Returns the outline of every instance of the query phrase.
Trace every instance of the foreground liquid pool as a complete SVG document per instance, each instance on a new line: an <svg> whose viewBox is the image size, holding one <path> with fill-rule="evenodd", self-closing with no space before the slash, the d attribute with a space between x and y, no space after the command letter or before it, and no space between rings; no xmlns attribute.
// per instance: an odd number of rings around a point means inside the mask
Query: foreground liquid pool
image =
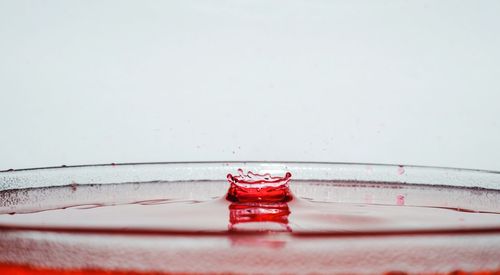
<svg viewBox="0 0 500 275"><path fill-rule="evenodd" d="M301 274L500 274L500 175L494 172L452 169L379 165L302 163L190 163L87 166L0 172L0 274ZM241 178L226 176L240 168L267 175L240 190L238 186L247 186L241 173ZM233 179L238 185L230 185Z"/></svg>

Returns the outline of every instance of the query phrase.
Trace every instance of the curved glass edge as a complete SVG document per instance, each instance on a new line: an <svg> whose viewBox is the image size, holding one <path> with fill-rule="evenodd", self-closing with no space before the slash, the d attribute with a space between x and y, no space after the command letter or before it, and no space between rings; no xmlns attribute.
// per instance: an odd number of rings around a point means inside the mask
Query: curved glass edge
<svg viewBox="0 0 500 275"><path fill-rule="evenodd" d="M59 186L74 184L102 184L136 182L171 181L186 181L201 180L212 181L216 180L225 181L227 173L234 172L239 168L253 171L257 173L269 173L275 175L282 175L289 170L292 174L294 180L339 181L367 181L408 184L436 185L462 187L472 187L496 190L500 190L500 172L464 169L376 164L337 163L291 162L184 162L182 163L150 163L128 164L89 165L18 170L0 172L0 191L5 190L42 187Z"/></svg>

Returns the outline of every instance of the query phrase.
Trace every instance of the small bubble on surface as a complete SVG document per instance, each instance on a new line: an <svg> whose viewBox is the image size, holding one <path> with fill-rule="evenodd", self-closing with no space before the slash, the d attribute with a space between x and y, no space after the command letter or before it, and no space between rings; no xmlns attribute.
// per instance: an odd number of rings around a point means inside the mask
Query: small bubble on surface
<svg viewBox="0 0 500 275"><path fill-rule="evenodd" d="M78 184L74 182L73 181L70 185L71 188L74 193L77 189Z"/></svg>

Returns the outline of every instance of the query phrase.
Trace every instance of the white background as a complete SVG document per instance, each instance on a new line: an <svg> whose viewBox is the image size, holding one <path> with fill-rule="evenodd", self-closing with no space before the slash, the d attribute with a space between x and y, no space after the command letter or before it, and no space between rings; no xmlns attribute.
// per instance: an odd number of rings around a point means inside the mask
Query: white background
<svg viewBox="0 0 500 275"><path fill-rule="evenodd" d="M500 170L500 1L258 1L14 1L0 0L0 169L61 165L120 162L229 160L277 160L367 162L448 166Z"/></svg>

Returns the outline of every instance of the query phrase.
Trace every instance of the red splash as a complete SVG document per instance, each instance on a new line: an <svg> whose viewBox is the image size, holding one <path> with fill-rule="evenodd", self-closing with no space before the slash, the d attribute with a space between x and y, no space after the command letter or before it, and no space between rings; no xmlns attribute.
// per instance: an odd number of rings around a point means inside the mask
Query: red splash
<svg viewBox="0 0 500 275"><path fill-rule="evenodd" d="M289 185L288 184L291 178L291 173L287 172L284 177L274 177L267 173L262 175L254 173L250 171L245 175L242 169L238 169L238 175L234 176L228 173L227 177L230 187L227 194L226 199L233 202L287 202L292 200L292 195L289 189Z"/></svg>

